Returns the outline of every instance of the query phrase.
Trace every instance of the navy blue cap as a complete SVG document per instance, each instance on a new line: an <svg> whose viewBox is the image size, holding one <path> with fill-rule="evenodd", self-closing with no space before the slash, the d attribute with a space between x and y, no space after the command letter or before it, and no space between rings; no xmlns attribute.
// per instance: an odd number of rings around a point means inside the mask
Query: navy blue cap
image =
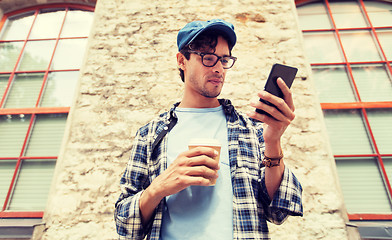
<svg viewBox="0 0 392 240"><path fill-rule="evenodd" d="M212 19L214 20L202 21L194 21L189 23L185 25L185 27L180 30L177 36L177 43L179 51L185 46L192 42L198 35L207 30L216 30L222 32L228 41L228 43L231 48L235 45L236 41L236 35L234 31L234 26L230 23L220 19Z"/></svg>

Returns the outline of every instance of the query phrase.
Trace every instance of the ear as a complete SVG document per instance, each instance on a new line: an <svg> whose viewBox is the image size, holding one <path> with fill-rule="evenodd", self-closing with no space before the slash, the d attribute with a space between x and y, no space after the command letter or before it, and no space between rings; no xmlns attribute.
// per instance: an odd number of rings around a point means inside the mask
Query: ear
<svg viewBox="0 0 392 240"><path fill-rule="evenodd" d="M181 70L185 70L185 63L186 59L184 55L183 54L179 52L176 56L177 56L177 62L178 68L183 69Z"/></svg>

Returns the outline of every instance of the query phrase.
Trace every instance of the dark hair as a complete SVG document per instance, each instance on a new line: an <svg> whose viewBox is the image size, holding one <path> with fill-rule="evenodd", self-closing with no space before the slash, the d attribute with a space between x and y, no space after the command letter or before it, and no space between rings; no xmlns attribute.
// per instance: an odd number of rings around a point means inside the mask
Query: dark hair
<svg viewBox="0 0 392 240"><path fill-rule="evenodd" d="M207 31L202 33L195 39L189 44L184 46L180 51L180 53L184 55L184 57L188 60L190 59L190 55L189 50L195 51L206 52L215 52L218 41L218 37L221 36L225 38L227 41L227 39L224 34L221 33L216 31ZM183 82L185 81L184 72L180 67L179 70L181 79ZM233 46L229 46L230 56L231 54L231 50Z"/></svg>

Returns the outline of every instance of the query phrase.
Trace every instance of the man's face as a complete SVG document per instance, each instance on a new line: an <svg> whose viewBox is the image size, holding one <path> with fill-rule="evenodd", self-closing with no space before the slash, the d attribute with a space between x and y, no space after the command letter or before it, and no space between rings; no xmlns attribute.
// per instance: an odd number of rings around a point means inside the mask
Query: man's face
<svg viewBox="0 0 392 240"><path fill-rule="evenodd" d="M185 81L185 91L193 95L200 95L207 98L216 98L220 93L222 89L227 69L224 69L220 61L217 62L215 66L211 67L205 67L202 63L202 57L196 54L191 54L190 59L185 61L184 67ZM222 37L220 36L214 53L219 56L229 56L230 53L227 41Z"/></svg>

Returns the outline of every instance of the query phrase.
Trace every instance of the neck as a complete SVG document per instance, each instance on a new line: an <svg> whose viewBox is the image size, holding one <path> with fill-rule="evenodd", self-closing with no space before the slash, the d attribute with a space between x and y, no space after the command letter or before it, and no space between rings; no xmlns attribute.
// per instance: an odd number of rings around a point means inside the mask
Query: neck
<svg viewBox="0 0 392 240"><path fill-rule="evenodd" d="M201 96L197 98L188 98L184 96L181 102L178 107L187 108L213 108L221 106L217 98L209 98Z"/></svg>

